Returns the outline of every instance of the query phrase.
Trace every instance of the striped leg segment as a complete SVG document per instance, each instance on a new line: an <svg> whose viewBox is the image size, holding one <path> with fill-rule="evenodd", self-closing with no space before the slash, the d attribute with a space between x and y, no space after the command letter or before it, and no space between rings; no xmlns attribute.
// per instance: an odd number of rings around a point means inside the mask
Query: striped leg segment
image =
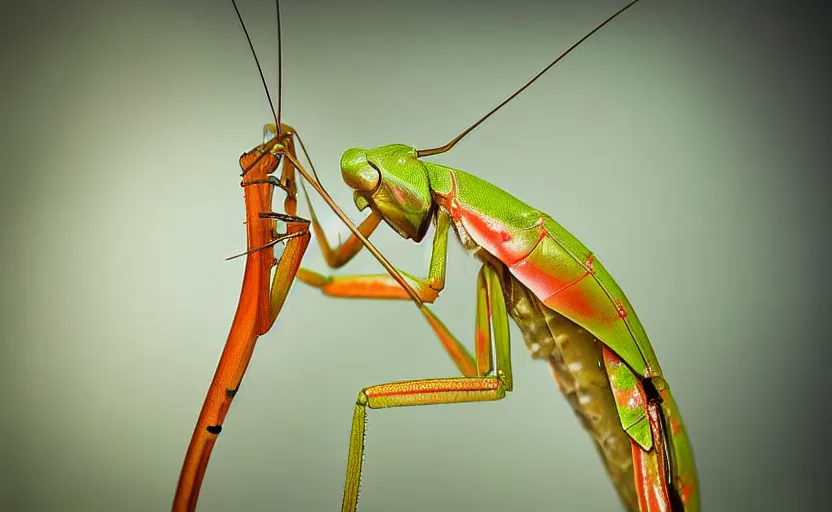
<svg viewBox="0 0 832 512"><path fill-rule="evenodd" d="M505 396L506 390L505 386L496 377L468 378L458 378L419 380L384 384L367 388L360 392L355 408L350 439L349 453L342 507L342 512L355 511L357 507L359 486L362 468L365 439L366 411L367 407L374 409L380 408L499 400Z"/></svg>
<svg viewBox="0 0 832 512"><path fill-rule="evenodd" d="M659 419L658 405L651 402L648 406L648 416L650 428L653 435L653 446L651 450L646 450L636 442L631 439L631 446L633 455L635 487L639 500L639 507L642 512L667 512L672 510L668 489L668 480L665 464L666 454L661 423Z"/></svg>
<svg viewBox="0 0 832 512"><path fill-rule="evenodd" d="M469 377L419 380L383 384L363 389L358 395L353 418L342 508L342 512L356 511L363 459L367 408L371 409L500 400L512 389L512 381L508 319L498 277L490 266L484 265L480 271L477 283L477 311L475 329L475 340L477 359L472 368L476 376ZM492 376L491 356L492 334L494 352L496 356L496 376ZM436 319L425 307L426 317Z"/></svg>

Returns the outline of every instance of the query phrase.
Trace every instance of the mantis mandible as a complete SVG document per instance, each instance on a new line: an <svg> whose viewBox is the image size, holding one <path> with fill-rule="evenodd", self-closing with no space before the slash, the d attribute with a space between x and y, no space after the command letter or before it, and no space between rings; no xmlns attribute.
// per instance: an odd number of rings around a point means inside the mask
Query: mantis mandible
<svg viewBox="0 0 832 512"><path fill-rule="evenodd" d="M430 264L426 278L407 276L423 302L432 303L444 289L447 240L452 227L462 245L482 263L477 280L476 319L473 356L422 303L418 305L463 376L459 377L391 382L365 388L358 393L352 423L342 512L356 511L363 458L367 409L501 400L513 389L508 321L511 317L521 330L533 357L547 360L559 387L592 437L625 506L632 511L699 511L698 485L692 451L682 419L644 329L627 297L593 253L548 215L471 174L421 159L444 153L529 86L586 39L639 1L633 0L597 26L496 107L442 147L421 150L399 143L372 149L348 149L341 158L342 179L354 190L354 202L359 211L370 209L369 219L382 218L400 237L422 243L431 224L435 226ZM332 296L395 299L413 298L391 275L329 277L300 268L298 278ZM338 267L348 261L327 259L331 267ZM315 232L323 239L318 224Z"/></svg>

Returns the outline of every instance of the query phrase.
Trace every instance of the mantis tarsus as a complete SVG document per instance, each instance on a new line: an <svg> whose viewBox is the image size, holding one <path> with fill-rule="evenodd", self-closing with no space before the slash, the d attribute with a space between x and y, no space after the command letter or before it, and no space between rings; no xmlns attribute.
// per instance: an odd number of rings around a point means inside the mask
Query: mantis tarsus
<svg viewBox="0 0 832 512"><path fill-rule="evenodd" d="M511 100L595 32L639 1L633 0L595 28L497 106L444 146L422 150L399 144L370 149L347 149L341 160L343 179L354 191L355 206L371 213L356 229L296 159L291 130L275 117L276 137L243 156L244 185L258 194L246 192L249 249L242 307L250 271L259 288L249 309L256 312L247 336L262 334L272 325L294 276L332 296L414 300L461 372L462 377L395 382L368 387L359 392L353 417L342 511L356 510L363 457L367 409L498 400L513 390L509 340L508 317L516 321L533 356L547 361L561 390L593 438L625 506L632 511L694 511L699 509L698 486L690 445L680 415L643 328L627 298L594 254L549 216L470 174L421 159L449 151L466 135ZM329 267L342 267L366 245L389 272L383 275L329 277L298 267L309 239L308 222L295 216L293 171L297 170L324 198L354 233L349 240L334 250L329 247L313 212L311 222ZM483 263L478 277L474 357L424 304L434 302L444 287L447 238L452 228L465 248ZM421 243L431 225L436 226L428 276L422 280L394 268L367 239L383 220L402 237ZM194 435L209 451L251 352L238 359L234 383L219 385L216 377L211 389L218 394L220 422L198 424ZM258 216L274 185L287 190L286 215ZM285 237L287 245L268 296L268 271L274 261L261 249ZM286 221L287 233L278 236L274 230L274 218ZM267 176L277 167L279 156L285 160L280 180ZM194 459L200 477L208 456ZM198 481L190 494L194 505Z"/></svg>

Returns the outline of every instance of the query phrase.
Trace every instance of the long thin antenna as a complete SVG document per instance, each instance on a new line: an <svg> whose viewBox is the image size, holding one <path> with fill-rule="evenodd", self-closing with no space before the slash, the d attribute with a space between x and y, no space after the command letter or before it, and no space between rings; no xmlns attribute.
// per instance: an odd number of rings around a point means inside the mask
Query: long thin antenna
<svg viewBox="0 0 832 512"><path fill-rule="evenodd" d="M448 151L454 147L458 142L492 115L517 96L537 80L551 68L591 36L618 16L641 0L632 0L631 2L612 15L576 42L517 90L506 99L491 110L445 145L439 147L417 151L417 156L422 157L440 154Z"/></svg>
<svg viewBox="0 0 832 512"><path fill-rule="evenodd" d="M282 42L281 29L280 6L279 0L276 0L277 41L278 75L278 96L276 120L276 135L280 135L281 127L282 99L282 76L283 72L282 63L283 62L282 55Z"/></svg>
<svg viewBox="0 0 832 512"><path fill-rule="evenodd" d="M309 155L306 149L302 139L299 133L295 132L295 136L297 139L306 158L309 163L312 174L317 182L320 183L320 180Z"/></svg>
<svg viewBox="0 0 832 512"><path fill-rule="evenodd" d="M247 39L252 55L254 59L270 106L276 125L276 129L279 133L279 119L274 107L259 60L257 56L251 39L235 0L231 0L239 21Z"/></svg>

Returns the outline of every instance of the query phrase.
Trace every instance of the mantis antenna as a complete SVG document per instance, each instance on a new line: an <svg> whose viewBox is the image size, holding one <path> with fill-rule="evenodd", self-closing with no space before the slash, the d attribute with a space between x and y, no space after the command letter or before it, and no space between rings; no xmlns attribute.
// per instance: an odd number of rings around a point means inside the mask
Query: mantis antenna
<svg viewBox="0 0 832 512"><path fill-rule="evenodd" d="M423 157L444 153L450 150L462 139L500 109L508 103L536 81L550 69L580 45L591 36L614 19L641 0L632 0L632 1L609 17L581 38L534 76L507 98L488 112L445 145L438 147L427 149L417 151L417 157Z"/></svg>
<svg viewBox="0 0 832 512"><path fill-rule="evenodd" d="M276 123L276 129L279 133L280 128L279 117L280 106L277 111L276 113L265 79L259 60L254 49L253 43L251 39L235 0L231 0L239 21L243 30L250 48L251 52L256 64L274 119ZM278 10L278 35L280 26L279 21L279 7Z"/></svg>
<svg viewBox="0 0 832 512"><path fill-rule="evenodd" d="M282 77L283 73L282 66L282 46L281 25L279 0L276 0L276 14L277 36L277 50L278 72L278 96L276 120L276 135L280 135L281 125L282 101Z"/></svg>

